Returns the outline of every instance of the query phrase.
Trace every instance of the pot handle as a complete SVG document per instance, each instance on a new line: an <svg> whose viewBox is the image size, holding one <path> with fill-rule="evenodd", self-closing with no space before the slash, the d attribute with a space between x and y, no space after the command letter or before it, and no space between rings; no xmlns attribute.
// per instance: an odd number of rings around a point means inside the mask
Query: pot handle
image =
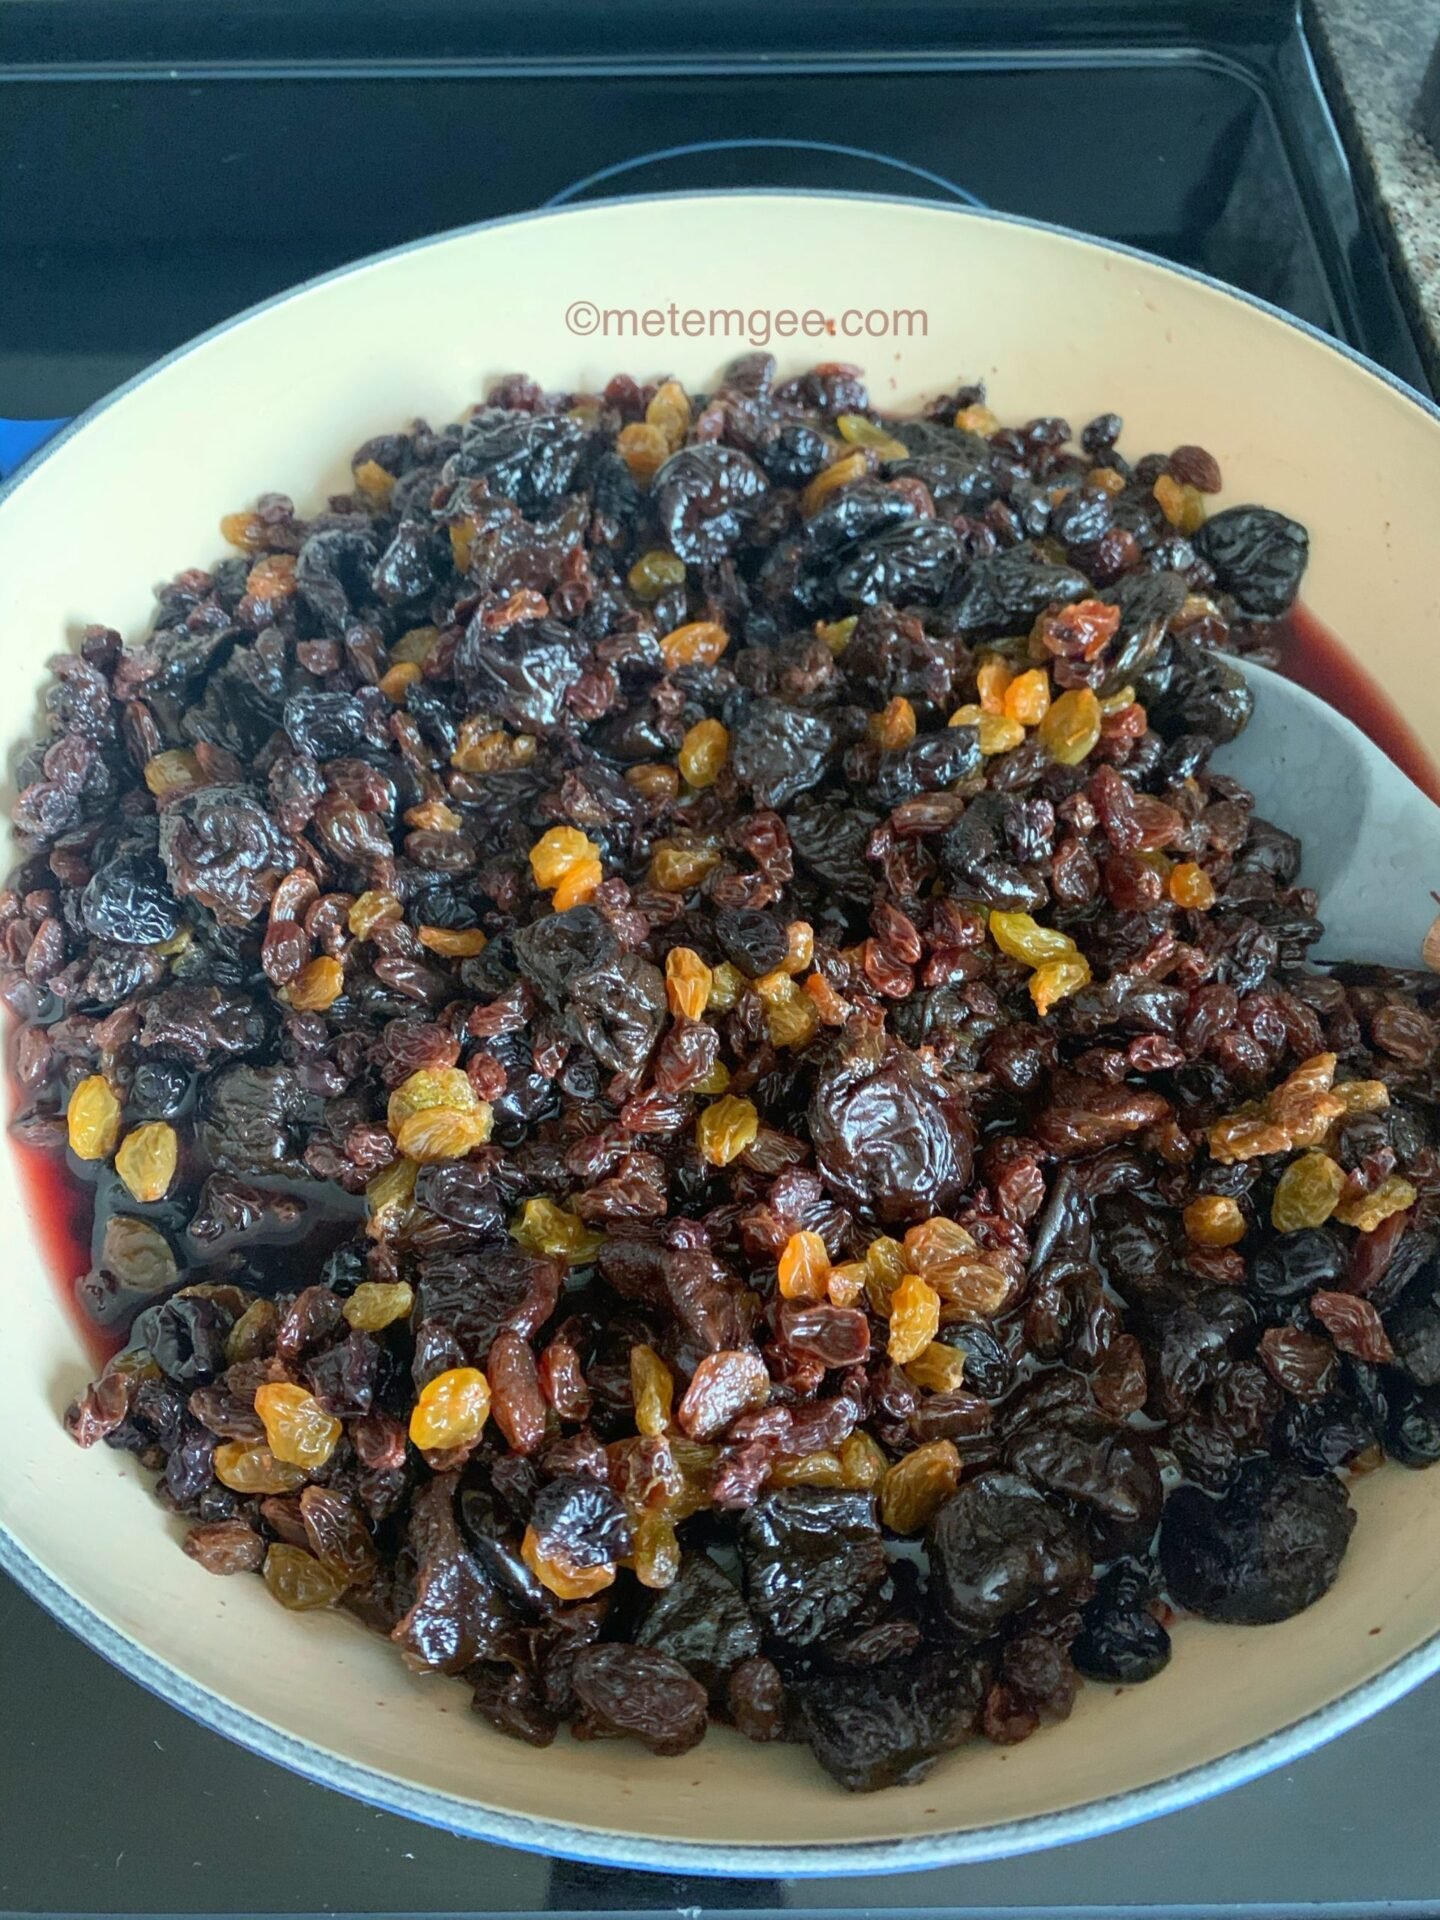
<svg viewBox="0 0 1440 1920"><path fill-rule="evenodd" d="M785 149L807 151L877 163L944 190L965 205L978 210L987 210L986 203L970 190L929 169L883 153L851 145L813 139L780 136L726 138L691 142L646 152L612 164L575 180L542 203L543 210L567 205L589 189L659 161L721 151Z"/></svg>

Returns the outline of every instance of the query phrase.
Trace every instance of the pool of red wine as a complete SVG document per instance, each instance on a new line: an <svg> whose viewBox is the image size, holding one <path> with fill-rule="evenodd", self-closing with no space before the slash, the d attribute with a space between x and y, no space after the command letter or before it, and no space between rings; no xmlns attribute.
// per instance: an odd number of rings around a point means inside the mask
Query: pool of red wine
<svg viewBox="0 0 1440 1920"><path fill-rule="evenodd" d="M1386 694L1333 635L1307 609L1297 608L1277 627L1281 671L1344 713L1431 797L1440 803L1440 768ZM62 1302L97 1367L124 1343L122 1334L96 1327L76 1301L75 1284L92 1266L94 1188L80 1181L59 1157L13 1141L28 1218L32 1219ZM358 1215L357 1203L329 1188L339 1206L329 1209L318 1192L317 1224L324 1222L325 1249L307 1240L303 1253L307 1276L335 1238L341 1217Z"/></svg>

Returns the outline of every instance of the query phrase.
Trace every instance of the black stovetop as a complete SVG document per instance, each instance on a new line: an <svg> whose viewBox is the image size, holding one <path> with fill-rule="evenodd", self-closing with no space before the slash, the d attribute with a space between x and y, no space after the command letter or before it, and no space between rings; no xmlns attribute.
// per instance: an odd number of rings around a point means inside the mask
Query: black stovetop
<svg viewBox="0 0 1440 1920"><path fill-rule="evenodd" d="M1219 276L1301 316L1424 386L1377 237L1360 209L1295 17L1280 0L1045 1L713 0L682 12L635 0L585 10L574 0L414 0L406 7L341 0L319 9L261 0L202 9L172 0L29 0L0 10L0 417L50 420L73 413L188 336L305 276L412 237L570 197L722 186L821 187L965 199L1112 237ZM1440 1753L1439 1682L1286 1773L1139 1830L1021 1861L893 1880L750 1886L568 1868L429 1832L310 1787L195 1728L109 1670L0 1581L0 1912L765 1910L1044 1913L1430 1912L1440 1889L1440 1834L1428 1808ZM657 209L654 244L685 249Z"/></svg>

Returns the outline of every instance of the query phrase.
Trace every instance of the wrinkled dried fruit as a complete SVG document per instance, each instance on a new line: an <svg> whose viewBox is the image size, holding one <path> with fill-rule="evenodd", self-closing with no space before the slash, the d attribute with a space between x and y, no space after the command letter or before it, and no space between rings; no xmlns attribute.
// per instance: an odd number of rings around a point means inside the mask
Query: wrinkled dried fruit
<svg viewBox="0 0 1440 1920"><path fill-rule="evenodd" d="M121 1109L119 1100L103 1076L91 1075L79 1082L71 1093L66 1112L69 1146L79 1159L91 1161L107 1159L114 1151L120 1139Z"/></svg>
<svg viewBox="0 0 1440 1920"><path fill-rule="evenodd" d="M958 1484L961 1465L959 1452L950 1440L940 1439L922 1445L890 1467L882 1480L879 1493L880 1514L886 1528L905 1535L923 1530Z"/></svg>
<svg viewBox="0 0 1440 1920"><path fill-rule="evenodd" d="M312 1472L326 1464L343 1432L342 1423L324 1412L311 1393L298 1386L278 1383L261 1385L255 1392L255 1409L263 1423L271 1453L277 1461Z"/></svg>
<svg viewBox="0 0 1440 1920"><path fill-rule="evenodd" d="M902 1365L914 1360L933 1342L940 1326L941 1300L939 1293L918 1274L905 1274L890 1296L887 1350L891 1359Z"/></svg>
<svg viewBox="0 0 1440 1920"><path fill-rule="evenodd" d="M409 1438L421 1450L447 1450L472 1446L480 1437L490 1412L491 1392L486 1376L475 1367L456 1367L438 1374L422 1388L409 1421Z"/></svg>
<svg viewBox="0 0 1440 1920"><path fill-rule="evenodd" d="M1326 1154L1314 1150L1302 1155L1284 1170L1277 1185L1271 1207L1271 1222L1277 1232L1287 1234L1322 1225L1335 1211L1345 1184L1345 1171Z"/></svg>
<svg viewBox="0 0 1440 1920"><path fill-rule="evenodd" d="M727 1166L755 1142L759 1127L758 1111L749 1099L725 1095L704 1110L697 1123L697 1145L701 1156L714 1167Z"/></svg>
<svg viewBox="0 0 1440 1920"><path fill-rule="evenodd" d="M133 1197L141 1203L154 1203L164 1199L173 1182L178 1162L179 1140L174 1128L166 1123L157 1121L137 1127L127 1135L116 1153L115 1164L117 1174Z"/></svg>

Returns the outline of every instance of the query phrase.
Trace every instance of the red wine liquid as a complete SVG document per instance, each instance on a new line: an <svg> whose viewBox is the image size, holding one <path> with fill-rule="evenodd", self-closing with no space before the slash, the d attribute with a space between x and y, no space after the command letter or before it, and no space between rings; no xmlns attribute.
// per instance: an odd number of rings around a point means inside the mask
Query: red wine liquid
<svg viewBox="0 0 1440 1920"><path fill-rule="evenodd" d="M1275 630L1281 653L1280 672L1342 712L1433 800L1440 804L1440 767L1389 698L1346 649L1307 609L1298 606Z"/></svg>
<svg viewBox="0 0 1440 1920"><path fill-rule="evenodd" d="M1343 712L1421 788L1440 804L1440 768L1388 697L1335 638L1307 609L1297 607L1275 630L1282 653L1280 670ZM75 1283L91 1268L94 1189L76 1180L60 1157L14 1142L27 1216L32 1220L63 1305L98 1369L124 1342L124 1334L96 1327L75 1300ZM299 1265L307 1274L339 1236L339 1223L332 1215L318 1251L310 1247ZM358 1224L359 1205L351 1201L340 1210L356 1217L345 1226ZM329 1209L320 1208L317 1223Z"/></svg>

